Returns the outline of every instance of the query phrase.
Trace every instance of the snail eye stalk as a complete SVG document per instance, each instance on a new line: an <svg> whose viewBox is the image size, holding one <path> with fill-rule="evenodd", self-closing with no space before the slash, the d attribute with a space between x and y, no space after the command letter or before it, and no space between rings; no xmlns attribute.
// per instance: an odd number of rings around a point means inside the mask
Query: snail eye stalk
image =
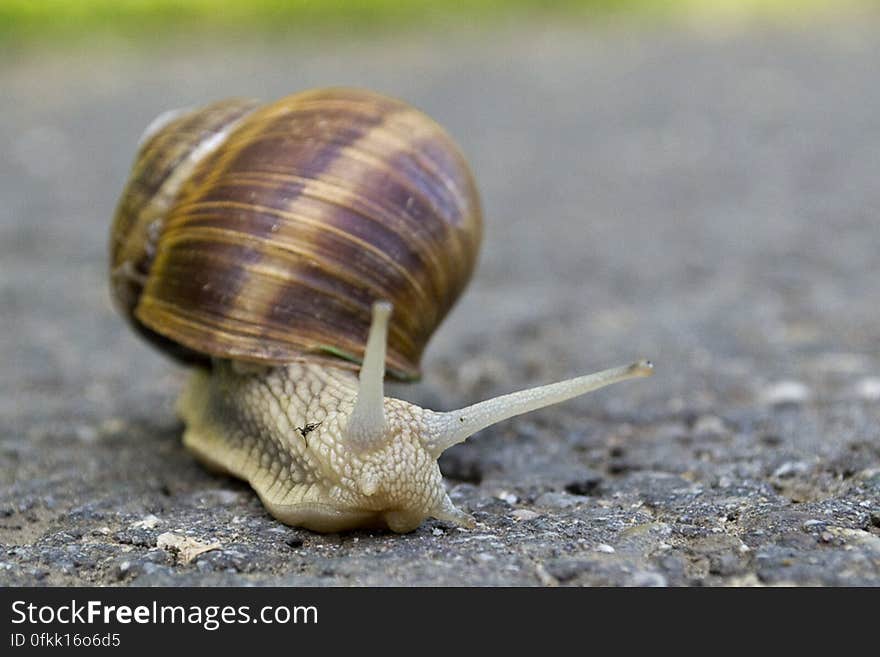
<svg viewBox="0 0 880 657"><path fill-rule="evenodd" d="M424 441L429 452L438 455L453 445L463 442L469 437L482 429L512 417L562 402L617 382L652 375L654 365L645 359L626 366L609 369L592 374L512 393L477 403L455 411L432 414L429 435Z"/></svg>
<svg viewBox="0 0 880 657"><path fill-rule="evenodd" d="M345 431L345 437L347 441L358 448L365 449L382 441L385 431L384 404L384 385L386 350L389 319L392 309L392 304L383 301L374 303L372 307L372 318L364 357L359 376L359 384L356 402Z"/></svg>

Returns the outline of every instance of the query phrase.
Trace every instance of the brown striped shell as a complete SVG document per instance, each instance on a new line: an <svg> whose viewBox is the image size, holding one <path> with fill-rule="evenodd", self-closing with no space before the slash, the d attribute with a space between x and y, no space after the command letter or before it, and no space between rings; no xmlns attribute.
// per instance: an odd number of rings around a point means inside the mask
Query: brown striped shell
<svg viewBox="0 0 880 657"><path fill-rule="evenodd" d="M111 241L111 281L116 302L145 336L187 361L213 356L275 365L311 357L338 357L357 364L363 355L374 300L390 300L394 305L387 350L388 373L400 379L418 378L420 357L429 339L465 287L475 265L481 234L480 205L471 173L456 145L438 124L405 103L363 90L321 89L295 94L263 107L246 100L225 101L173 117L146 136L115 218Z"/></svg>

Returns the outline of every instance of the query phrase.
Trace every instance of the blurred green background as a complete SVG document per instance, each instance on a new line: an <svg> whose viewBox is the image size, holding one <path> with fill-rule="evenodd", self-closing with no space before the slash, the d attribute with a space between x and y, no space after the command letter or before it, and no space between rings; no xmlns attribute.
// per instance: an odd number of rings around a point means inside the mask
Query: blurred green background
<svg viewBox="0 0 880 657"><path fill-rule="evenodd" d="M387 30L485 27L516 20L576 21L585 23L622 18L647 21L692 20L728 23L763 20L791 22L819 17L854 8L876 8L876 0L469 0L65 0L0 0L0 39L6 47L59 46L85 42L97 46L120 39L140 41L188 35L240 34L268 38L315 32L382 32Z"/></svg>

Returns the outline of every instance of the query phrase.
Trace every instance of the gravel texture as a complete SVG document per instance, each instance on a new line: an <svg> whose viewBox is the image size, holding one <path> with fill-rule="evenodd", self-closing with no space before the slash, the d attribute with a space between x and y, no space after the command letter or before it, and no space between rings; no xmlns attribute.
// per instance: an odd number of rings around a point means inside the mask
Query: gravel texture
<svg viewBox="0 0 880 657"><path fill-rule="evenodd" d="M880 585L880 185L880 32L874 19L787 30L501 29L496 33L403 38L382 42L164 45L151 54L120 42L90 52L6 58L0 64L0 480L0 583L7 585L780 585ZM184 451L172 403L186 373L137 340L110 306L106 280L107 228L141 130L160 110L237 94L274 98L309 86L359 84L409 99L446 125L466 150L481 186L487 218L482 262L468 291L429 347L422 384L394 388L394 394L442 410L504 392L648 356L657 363L656 375L492 427L441 458L453 499L479 521L472 531L429 520L408 536L373 532L320 535L274 522L245 484L207 472Z"/></svg>

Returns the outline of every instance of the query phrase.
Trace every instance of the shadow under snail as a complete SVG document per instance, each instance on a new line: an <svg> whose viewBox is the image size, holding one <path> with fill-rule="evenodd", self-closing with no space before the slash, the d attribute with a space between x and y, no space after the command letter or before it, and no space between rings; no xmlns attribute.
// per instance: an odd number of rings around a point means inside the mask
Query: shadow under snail
<svg viewBox="0 0 880 657"><path fill-rule="evenodd" d="M472 527L472 518L455 507L445 491L437 460L443 451L491 424L627 379L652 373L647 361L502 396L450 412L435 412L383 395L383 379L416 380L423 347L464 289L475 265L481 234L481 210L472 174L456 145L437 123L407 104L366 90L330 88L302 92L266 105L243 99L224 100L199 109L164 113L147 128L114 220L111 237L111 285L114 301L140 335L194 368L177 404L185 425L184 444L207 466L249 481L271 514L284 523L324 532L370 527L409 532L429 517Z"/></svg>

